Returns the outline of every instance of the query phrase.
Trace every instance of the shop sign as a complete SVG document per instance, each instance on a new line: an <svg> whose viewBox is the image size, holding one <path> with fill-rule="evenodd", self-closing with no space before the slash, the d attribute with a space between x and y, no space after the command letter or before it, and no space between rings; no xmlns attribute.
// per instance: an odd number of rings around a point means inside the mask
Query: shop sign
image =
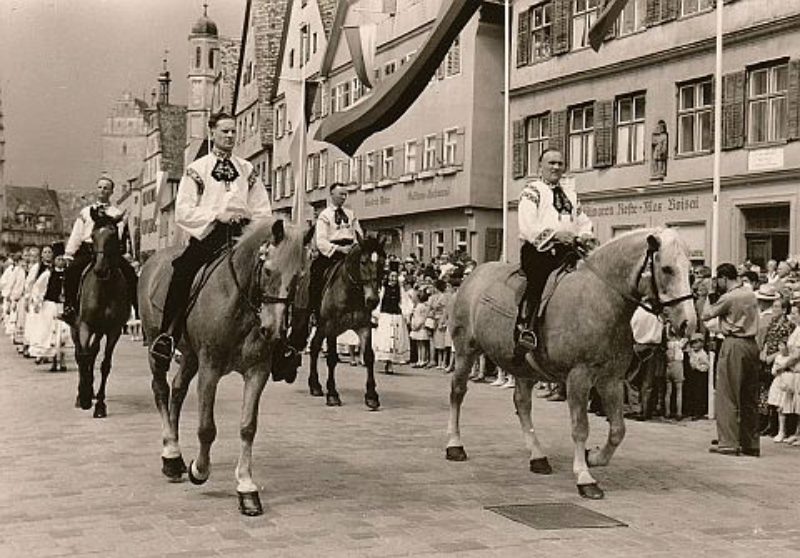
<svg viewBox="0 0 800 558"><path fill-rule="evenodd" d="M623 201L600 205L584 205L583 210L589 218L599 217L641 215L667 213L678 213L700 209L700 195L693 196L673 196L652 200L630 201Z"/></svg>
<svg viewBox="0 0 800 558"><path fill-rule="evenodd" d="M782 146L773 148L753 150L748 152L748 171L760 171L784 168L784 152Z"/></svg>

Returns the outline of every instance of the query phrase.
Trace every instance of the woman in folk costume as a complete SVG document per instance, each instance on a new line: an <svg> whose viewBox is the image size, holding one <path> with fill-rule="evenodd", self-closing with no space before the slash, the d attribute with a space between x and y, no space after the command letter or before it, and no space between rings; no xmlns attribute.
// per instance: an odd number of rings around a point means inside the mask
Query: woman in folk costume
<svg viewBox="0 0 800 558"><path fill-rule="evenodd" d="M14 344L19 345L18 350L23 356L27 356L27 347L25 344L25 327L27 323L27 317L30 291L35 281L38 277L40 258L40 251L38 247L30 247L28 250L28 266L23 286L22 294L17 305L17 312L15 329L14 334Z"/></svg>
<svg viewBox="0 0 800 558"><path fill-rule="evenodd" d="M46 327L42 328L32 340L30 354L37 358L37 364L46 359L52 359L51 371L65 371L65 349L71 346L71 339L69 326L58 318L63 309L64 297L63 289L64 285L66 262L63 243L58 242L53 244L54 262L53 267L42 275L35 284L32 293L32 298L34 305L41 305L40 313L46 322Z"/></svg>
<svg viewBox="0 0 800 558"><path fill-rule="evenodd" d="M37 266L29 271L28 281L32 281L28 290L28 310L25 323L24 345L27 349L27 356L35 356L30 353L30 349L33 344L33 338L40 338L50 328L47 320L41 313L41 302L44 291L39 294L37 303L37 294L35 291L36 285L43 276L49 277L49 271L51 268L53 260L53 250L51 246L46 246L41 249L40 261ZM44 284L46 288L46 278Z"/></svg>
<svg viewBox="0 0 800 558"><path fill-rule="evenodd" d="M0 280L0 297L2 297L2 312L0 318L4 323L6 329L6 333L9 334L8 329L8 323L10 320L12 301L11 300L11 292L14 286L14 282L20 266L20 258L19 254L15 254L9 258L10 262L5 269Z"/></svg>
<svg viewBox="0 0 800 558"><path fill-rule="evenodd" d="M379 315L377 328L372 338L373 349L375 353L375 360L385 362L385 372L389 374L393 373L393 364L406 364L410 358L410 342L407 327L401 311L401 290L398 279L399 262L391 262L389 275L382 290Z"/></svg>
<svg viewBox="0 0 800 558"><path fill-rule="evenodd" d="M12 277L10 279L10 283L8 299L9 301L5 321L5 331L7 335L13 339L16 329L16 324L19 302L24 294L24 288L28 265L27 258L27 251L25 251L15 267Z"/></svg>

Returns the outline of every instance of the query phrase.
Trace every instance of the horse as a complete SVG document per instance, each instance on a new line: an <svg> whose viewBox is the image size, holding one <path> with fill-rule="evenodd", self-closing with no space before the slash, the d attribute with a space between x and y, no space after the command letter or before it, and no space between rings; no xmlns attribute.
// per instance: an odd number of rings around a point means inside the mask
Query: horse
<svg viewBox="0 0 800 558"><path fill-rule="evenodd" d="M118 263L121 257L121 246L117 226L120 219L112 217L93 207L90 211L94 224L92 235L95 259L83 276L79 298L79 312L71 331L79 373L78 395L75 405L84 410L92 408L92 398L97 397L93 414L94 418L104 418L108 415L105 400L107 380L111 370L113 352L123 328L130 316L130 296L120 296L120 292L128 294L128 285ZM101 342L105 336L104 357L100 365L101 381L95 397L94 392L94 368Z"/></svg>
<svg viewBox="0 0 800 558"><path fill-rule="evenodd" d="M516 377L514 402L530 457L530 469L533 473L550 474L552 470L535 432L532 420L532 389L537 380L566 382L574 452L573 469L579 494L585 498L602 499L604 493L590 473L589 466L606 466L625 435L623 412L623 381L634 356L630 321L637 306L666 315L672 324L690 334L696 326L696 316L689 283L690 265L687 248L674 229L642 229L623 234L597 248L558 283L544 310L539 329L539 342L533 363L529 365L514 358L513 332L518 304L524 290L524 281L515 265L493 262L478 266L463 284L456 295L451 333L456 355L455 371L452 377L446 458L452 461L467 460L460 433L460 414L473 362L481 352ZM609 421L608 437L604 447L586 450L589 428L587 414L588 395L592 385L598 389Z"/></svg>
<svg viewBox="0 0 800 558"><path fill-rule="evenodd" d="M221 378L234 370L242 374L244 381L240 434L241 450L235 472L240 513L249 516L262 515L263 509L252 473L252 447L256 432L260 397L271 373L276 380L276 364L286 337L287 311L298 276L305 264L306 247L312 236L272 218L247 226L242 236L229 251L207 266L196 282L200 285L185 317L185 333L177 345L182 355L170 389L166 373L150 356L151 386L162 423L162 473L172 482L179 482L185 472L194 485L204 484L210 476L210 451L217 432L214 416L214 407L217 385ZM150 342L158 335L163 309L155 304L164 300L172 261L180 251L179 246L158 251L143 267L138 290L144 336ZM186 467L179 443L179 422L181 409L191 381L197 375L199 422L197 434L200 444L198 457Z"/></svg>
<svg viewBox="0 0 800 558"><path fill-rule="evenodd" d="M381 278L386 257L383 240L367 236L359 241L344 258L343 262L330 270L323 295L315 332L309 344L310 368L308 383L310 395L317 397L326 396L326 406L342 406L342 401L336 388L335 369L338 359L336 339L338 335L348 330L354 330L358 335L364 352L363 357L367 372L366 389L364 399L366 406L372 411L381 407L374 376L374 353L372 347L372 329L371 324L372 312L379 303ZM298 306L293 309L291 345L299 352L307 341L301 336L307 329L308 312ZM326 362L328 367L327 392L323 393L318 374L318 358L324 339L327 345Z"/></svg>

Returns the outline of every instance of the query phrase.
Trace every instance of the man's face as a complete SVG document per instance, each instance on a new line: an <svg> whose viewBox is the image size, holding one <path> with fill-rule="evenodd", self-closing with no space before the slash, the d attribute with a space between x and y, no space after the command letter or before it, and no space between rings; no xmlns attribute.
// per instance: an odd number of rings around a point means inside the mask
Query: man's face
<svg viewBox="0 0 800 558"><path fill-rule="evenodd" d="M217 122L213 130L213 136L214 146L223 152L230 153L235 145L236 131L235 121L232 119L222 119Z"/></svg>
<svg viewBox="0 0 800 558"><path fill-rule="evenodd" d="M101 178L97 182L97 198L99 202L106 203L109 201L114 189L112 182L106 179Z"/></svg>
<svg viewBox="0 0 800 558"><path fill-rule="evenodd" d="M542 179L549 183L554 183L558 182L564 173L565 169L563 155L558 151L549 151L543 156L540 167Z"/></svg>
<svg viewBox="0 0 800 558"><path fill-rule="evenodd" d="M348 193L346 189L342 186L338 186L333 188L331 192L331 198L332 202L335 207L341 207L347 199Z"/></svg>

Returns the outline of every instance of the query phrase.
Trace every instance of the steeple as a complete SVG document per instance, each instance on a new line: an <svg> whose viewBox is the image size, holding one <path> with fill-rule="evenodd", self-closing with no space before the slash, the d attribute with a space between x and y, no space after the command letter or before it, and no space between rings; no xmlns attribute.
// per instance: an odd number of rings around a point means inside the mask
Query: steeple
<svg viewBox="0 0 800 558"><path fill-rule="evenodd" d="M219 38L216 24L208 16L208 2L203 2L203 15L194 24L188 37L189 43L189 48L187 120L187 142L197 139L204 139L206 134L206 121L212 108L215 84L215 80L220 71Z"/></svg>
<svg viewBox="0 0 800 558"><path fill-rule="evenodd" d="M159 103L164 105L169 104L169 92L171 80L170 77L170 73L167 69L167 56L169 51L165 50L163 62L163 69L158 79L159 85Z"/></svg>

